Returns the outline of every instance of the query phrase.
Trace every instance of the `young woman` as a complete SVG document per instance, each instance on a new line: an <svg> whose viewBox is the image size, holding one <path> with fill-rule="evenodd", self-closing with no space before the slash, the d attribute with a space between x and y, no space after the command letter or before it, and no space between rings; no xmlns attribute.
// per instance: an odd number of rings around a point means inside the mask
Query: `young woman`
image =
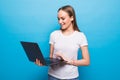
<svg viewBox="0 0 120 80"><path fill-rule="evenodd" d="M83 32L79 32L81 31L79 30L76 22L76 18L74 10L70 5L65 5L67 6L64 6L58 9L58 21L61 27L60 26L60 30L53 31L50 36L50 57L53 58L57 58L59 57L68 62L66 64L62 64L54 65L49 68L48 76L48 80L63 80L61 79L70 80L79 80L78 77L79 77L78 66L85 66L89 65L90 62L88 48L87 44L88 45L86 37ZM82 55L82 59L79 60L77 59L78 55L78 49L81 49ZM36 64L41 65L42 65L38 59L36 59Z"/></svg>

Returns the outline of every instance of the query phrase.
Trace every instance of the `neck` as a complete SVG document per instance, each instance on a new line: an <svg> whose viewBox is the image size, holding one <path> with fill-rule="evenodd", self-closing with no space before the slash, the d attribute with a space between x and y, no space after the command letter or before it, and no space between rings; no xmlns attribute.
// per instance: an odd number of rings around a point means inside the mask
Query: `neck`
<svg viewBox="0 0 120 80"><path fill-rule="evenodd" d="M69 32L74 32L73 25L71 23L68 28L64 29L62 29L63 34L64 33Z"/></svg>
<svg viewBox="0 0 120 80"><path fill-rule="evenodd" d="M72 24L69 28L62 30L61 30L64 35L68 35L72 34L75 30L74 31Z"/></svg>

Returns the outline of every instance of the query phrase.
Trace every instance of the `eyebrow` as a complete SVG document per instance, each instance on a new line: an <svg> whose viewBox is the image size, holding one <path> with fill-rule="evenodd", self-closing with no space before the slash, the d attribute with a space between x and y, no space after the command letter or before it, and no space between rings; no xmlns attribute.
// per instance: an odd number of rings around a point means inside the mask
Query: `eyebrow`
<svg viewBox="0 0 120 80"><path fill-rule="evenodd" d="M60 18L66 18L63 16L61 17ZM60 17L56 17L58 18Z"/></svg>

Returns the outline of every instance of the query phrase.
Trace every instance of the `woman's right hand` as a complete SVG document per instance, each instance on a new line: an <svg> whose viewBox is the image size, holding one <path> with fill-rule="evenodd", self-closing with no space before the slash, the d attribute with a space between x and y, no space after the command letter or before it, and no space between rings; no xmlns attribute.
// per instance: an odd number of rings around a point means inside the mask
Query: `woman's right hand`
<svg viewBox="0 0 120 80"><path fill-rule="evenodd" d="M43 65L40 61L40 60L36 58L35 64L39 66L43 66Z"/></svg>

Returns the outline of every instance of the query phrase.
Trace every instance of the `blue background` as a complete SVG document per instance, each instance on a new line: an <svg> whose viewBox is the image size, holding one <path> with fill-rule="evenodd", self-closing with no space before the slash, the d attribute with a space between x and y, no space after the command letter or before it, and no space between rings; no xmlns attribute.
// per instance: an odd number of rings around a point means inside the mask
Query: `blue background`
<svg viewBox="0 0 120 80"><path fill-rule="evenodd" d="M77 22L80 29L80 30L84 32L87 37L89 44L89 49L91 61L90 66L86 67L87 66L83 66L79 67L80 76L80 80L120 80L120 1L118 0L56 0L52 1L48 0L0 0L0 80L47 80L47 75L48 67L40 67L29 61L19 41L23 40L24 41L28 41L37 42L41 48L41 49L44 54L44 56L49 56L49 36L51 32L55 30L60 28L60 27L57 20L57 11L59 7L69 4L69 5L73 6L76 12ZM81 58L81 54L79 50L79 55Z"/></svg>

